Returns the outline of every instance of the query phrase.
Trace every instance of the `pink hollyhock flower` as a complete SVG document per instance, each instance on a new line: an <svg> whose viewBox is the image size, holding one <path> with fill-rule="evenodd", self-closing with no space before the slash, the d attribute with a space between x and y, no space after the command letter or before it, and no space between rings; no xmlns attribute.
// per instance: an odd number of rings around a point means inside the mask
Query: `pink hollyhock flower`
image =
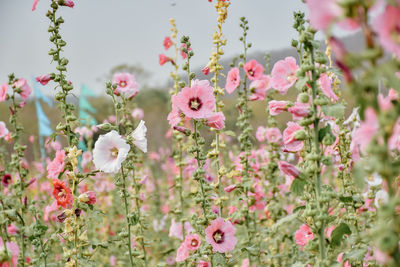
<svg viewBox="0 0 400 267"><path fill-rule="evenodd" d="M343 252L339 254L337 258L337 262L342 263L343 253ZM342 267L351 267L351 264L347 261L345 261L342 265Z"/></svg>
<svg viewBox="0 0 400 267"><path fill-rule="evenodd" d="M12 176L9 174L4 174L2 177L1 182L4 187L8 187L11 184L12 180Z"/></svg>
<svg viewBox="0 0 400 267"><path fill-rule="evenodd" d="M288 108L288 110L292 115L293 116L293 120L298 120L303 118L309 115L310 111L309 108L309 104L307 103L295 102L293 106Z"/></svg>
<svg viewBox="0 0 400 267"><path fill-rule="evenodd" d="M280 161L279 163L279 167L281 171L287 175L289 175L295 177L295 178L298 177L299 173L300 173L298 169L296 167L289 163L285 161Z"/></svg>
<svg viewBox="0 0 400 267"><path fill-rule="evenodd" d="M289 122L287 123L287 127L284 131L283 134L283 139L284 145L287 150L291 152L295 152L299 151L303 148L304 144L303 141L302 141L295 139L295 133L300 130L303 130L304 128L293 122Z"/></svg>
<svg viewBox="0 0 400 267"><path fill-rule="evenodd" d="M266 135L265 137L266 133L266 128L261 126L260 125L257 129L256 134L256 139L260 142L261 142L265 141Z"/></svg>
<svg viewBox="0 0 400 267"><path fill-rule="evenodd" d="M262 79L264 75L264 67L260 64L254 59L248 62L244 65L244 69L249 79L253 81L254 80Z"/></svg>
<svg viewBox="0 0 400 267"><path fill-rule="evenodd" d="M117 264L117 258L113 255L111 255L110 258L110 265L112 266L116 266Z"/></svg>
<svg viewBox="0 0 400 267"><path fill-rule="evenodd" d="M41 83L42 85L46 85L51 79L50 74L48 74L44 75L38 76L35 78L37 82Z"/></svg>
<svg viewBox="0 0 400 267"><path fill-rule="evenodd" d="M97 169L107 173L116 173L120 170L122 163L126 158L128 154L130 149L130 145L114 130L99 137L95 144L93 152L93 161Z"/></svg>
<svg viewBox="0 0 400 267"><path fill-rule="evenodd" d="M18 260L19 248L17 244L13 242L6 242L6 250L4 247L4 243L2 239L0 237L0 251L5 250L9 251L6 253L11 255L11 261L12 267L16 267L17 266ZM0 261L0 266L9 267L9 264L8 260L4 261L1 258Z"/></svg>
<svg viewBox="0 0 400 267"><path fill-rule="evenodd" d="M385 11L374 19L373 23L373 27L379 37L379 41L385 50L386 49L389 53L395 54L400 59L400 46L399 42L400 34L400 19L399 21L400 13L400 7L398 6L387 4L385 10Z"/></svg>
<svg viewBox="0 0 400 267"><path fill-rule="evenodd" d="M171 225L169 231L169 237L173 237L173 236L181 240L183 240L182 227L182 223L177 223L173 218L171 221ZM194 230L190 223L189 222L185 222L184 227L186 233L189 234L193 232Z"/></svg>
<svg viewBox="0 0 400 267"><path fill-rule="evenodd" d="M228 193L229 193L236 189L237 185L233 184L234 185L230 185L224 188L224 191Z"/></svg>
<svg viewBox="0 0 400 267"><path fill-rule="evenodd" d="M167 118L171 127L173 127L177 126L180 122L181 120L180 113L179 109L177 105L177 97L176 95L172 95L171 99L172 105L172 109L170 113L169 113Z"/></svg>
<svg viewBox="0 0 400 267"><path fill-rule="evenodd" d="M64 161L66 155L64 150L60 150L56 152L56 156L52 162L47 166L48 177L51 178L58 178L58 175L62 172L63 172L65 164Z"/></svg>
<svg viewBox="0 0 400 267"><path fill-rule="evenodd" d="M266 92L271 88L270 78L271 80L270 76L266 75L262 75L264 76L260 79L252 81L252 82L250 85L250 89L254 90L253 94L250 96L250 100L252 101L257 100L264 100L266 96Z"/></svg>
<svg viewBox="0 0 400 267"><path fill-rule="evenodd" d="M56 199L52 204L45 207L44 211L44 215L43 219L45 222L49 222L50 219L54 221L56 220L56 216L52 213L58 210L58 205Z"/></svg>
<svg viewBox="0 0 400 267"><path fill-rule="evenodd" d="M71 0L62 0L58 2L60 3L59 4L63 6L66 6L72 8L74 7L74 2Z"/></svg>
<svg viewBox="0 0 400 267"><path fill-rule="evenodd" d="M319 80L318 80L320 87L322 91L326 96L330 98L335 102L339 99L338 98L332 89L332 79L326 73L322 73L324 74L321 74Z"/></svg>
<svg viewBox="0 0 400 267"><path fill-rule="evenodd" d="M172 59L163 54L160 54L159 57L159 62L160 66L161 66L170 61L172 62Z"/></svg>
<svg viewBox="0 0 400 267"><path fill-rule="evenodd" d="M173 45L173 43L169 36L167 38L166 36L163 42L164 49L167 50Z"/></svg>
<svg viewBox="0 0 400 267"><path fill-rule="evenodd" d="M114 74L112 82L113 84L117 84L117 88L114 90L114 94L117 95L122 95L127 98L131 98L135 96L138 92L138 88L139 86L135 79L134 75L133 75L129 73L118 73Z"/></svg>
<svg viewBox="0 0 400 267"><path fill-rule="evenodd" d="M279 114L287 110L288 103L287 101L283 101L271 100L273 101L269 101L268 106L270 114L270 115L274 116Z"/></svg>
<svg viewBox="0 0 400 267"><path fill-rule="evenodd" d="M9 131L6 126L6 124L2 121L0 121L0 138L4 138L9 132Z"/></svg>
<svg viewBox="0 0 400 267"><path fill-rule="evenodd" d="M134 108L131 114L132 117L136 119L143 119L144 115L144 111L140 108Z"/></svg>
<svg viewBox="0 0 400 267"><path fill-rule="evenodd" d="M5 84L1 84L0 89L0 102L4 102L7 98L7 96L8 84L4 83Z"/></svg>
<svg viewBox="0 0 400 267"><path fill-rule="evenodd" d="M32 91L31 87L30 87L25 79L19 79L12 85L16 88L21 90L20 93L19 93L23 100L26 100L32 92Z"/></svg>
<svg viewBox="0 0 400 267"><path fill-rule="evenodd" d="M96 193L92 191L86 191L86 192L80 195L79 194L78 200L82 202L90 205L94 205L96 202Z"/></svg>
<svg viewBox="0 0 400 267"><path fill-rule="evenodd" d="M210 262L200 260L199 262L198 260L197 267L210 267L211 266Z"/></svg>
<svg viewBox="0 0 400 267"><path fill-rule="evenodd" d="M232 94L238 87L240 84L240 78L239 69L236 67L230 70L227 75L225 88L228 93L228 94Z"/></svg>
<svg viewBox="0 0 400 267"><path fill-rule="evenodd" d="M388 142L388 146L390 150L393 150L397 148L400 152L400 117L396 122L394 127L393 130L392 136L389 138Z"/></svg>
<svg viewBox="0 0 400 267"><path fill-rule="evenodd" d="M296 71L300 68L296 63L296 59L293 57L287 57L283 60L276 62L272 70L271 75L271 87L277 90L283 95L287 93L288 89L294 85L297 80Z"/></svg>
<svg viewBox="0 0 400 267"><path fill-rule="evenodd" d="M269 143L276 143L280 141L282 137L282 135L279 129L277 128L268 128L266 131L266 138Z"/></svg>
<svg viewBox="0 0 400 267"><path fill-rule="evenodd" d="M379 93L378 96L378 103L381 110L386 111L387 111L393 107L392 101L394 101L398 99L398 94L394 89L390 89L387 97L384 97L383 94Z"/></svg>
<svg viewBox="0 0 400 267"><path fill-rule="evenodd" d="M328 0L324 1L316 0L307 0L306 3L310 11L310 22L313 28L325 31L337 17L341 16L343 11L341 7L337 4L337 0Z"/></svg>
<svg viewBox="0 0 400 267"><path fill-rule="evenodd" d="M34 11L35 10L37 5L39 1L40 0L34 0L33 3L32 7L32 11Z"/></svg>
<svg viewBox="0 0 400 267"><path fill-rule="evenodd" d="M8 226L7 229L8 234L12 235L16 235L18 232L18 228L13 224L12 224Z"/></svg>
<svg viewBox="0 0 400 267"><path fill-rule="evenodd" d="M186 248L185 243L182 243L178 249L177 251L176 262L182 262L186 260L189 256L189 251L187 247Z"/></svg>
<svg viewBox="0 0 400 267"><path fill-rule="evenodd" d="M221 112L218 112L214 113L207 118L207 120L206 124L210 127L214 128L218 130L222 130L224 128L225 124L225 117L223 113Z"/></svg>
<svg viewBox="0 0 400 267"><path fill-rule="evenodd" d="M194 251L198 249L200 247L201 243L201 239L199 235L197 234L190 234L185 237L184 245L185 245L187 249Z"/></svg>
<svg viewBox="0 0 400 267"><path fill-rule="evenodd" d="M250 262L248 258L247 258L243 260L242 263L241 267L249 267L250 266Z"/></svg>
<svg viewBox="0 0 400 267"><path fill-rule="evenodd" d="M360 127L354 132L352 142L354 147L355 146L359 146L361 151L364 152L367 147L371 141L378 131L379 129L379 125L377 115L374 109L372 108L367 108L365 111L365 121L360 123Z"/></svg>
<svg viewBox="0 0 400 267"><path fill-rule="evenodd" d="M305 224L304 224L300 226L299 231L298 229L295 233L295 237L296 243L300 246L304 247L308 242L309 240L313 240L314 239L314 235L309 226Z"/></svg>
<svg viewBox="0 0 400 267"><path fill-rule="evenodd" d="M237 242L235 235L236 229L230 221L226 221L222 218L218 218L213 220L209 226L205 229L206 241L212 246L214 251L221 253L225 253L233 250Z"/></svg>
<svg viewBox="0 0 400 267"><path fill-rule="evenodd" d="M187 117L195 119L200 119L207 118L214 113L215 105L215 98L213 92L213 88L209 85L208 81L194 81L191 87L185 87L177 94L176 101L177 106Z"/></svg>

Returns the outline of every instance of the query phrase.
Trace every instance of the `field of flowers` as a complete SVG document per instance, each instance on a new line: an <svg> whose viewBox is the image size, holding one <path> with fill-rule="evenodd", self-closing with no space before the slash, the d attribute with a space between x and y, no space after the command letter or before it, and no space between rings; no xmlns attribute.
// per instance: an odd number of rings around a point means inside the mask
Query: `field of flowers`
<svg viewBox="0 0 400 267"><path fill-rule="evenodd" d="M291 42L299 58L288 56L271 65L269 54L263 62L248 57L252 44L248 37L252 18L242 17L238 22L242 35L237 37L244 47L226 70L221 63L227 41L223 32L232 0L203 1L218 13L209 63L202 69L205 80L197 79L190 60L196 56L189 36L181 35L174 19L169 20L171 31L160 46L159 64L170 69L173 86L170 90L168 122L169 130L160 137L166 145L148 151L148 122L136 102L142 92L134 73L118 72L103 87L113 111L97 123L89 114L92 107L85 99L90 91L81 91L79 106L69 100L75 89L68 76L68 59L63 55L67 42L62 36L63 18L57 14L60 9L77 10L73 0L34 0L32 11L39 5L48 5L48 13L49 55L55 71L47 74L37 73L35 78L38 83L53 86L61 116L52 132L39 101L49 102L48 97L35 90L37 114L39 118L39 134L27 138L20 118L34 116L25 110L33 90L26 77L18 77L18 69L7 78L1 77L0 104L8 107L9 121L0 121L0 266L147 266L243 266L308 266L400 266L400 0L305 0L308 16L300 12L294 13L293 26L299 37ZM337 27L342 31L359 30L364 45L351 52L335 34ZM225 122L226 94L236 101L233 129ZM264 106L263 124L254 127L252 105L255 101ZM325 33L326 48L314 37L318 31ZM346 100L343 92L351 92L351 98ZM33 156L27 156L27 151L34 151Z"/></svg>

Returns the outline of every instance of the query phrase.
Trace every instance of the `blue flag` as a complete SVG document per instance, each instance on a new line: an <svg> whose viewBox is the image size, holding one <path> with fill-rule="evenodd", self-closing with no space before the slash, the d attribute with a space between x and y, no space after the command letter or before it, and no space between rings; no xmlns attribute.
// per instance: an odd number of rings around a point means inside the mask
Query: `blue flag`
<svg viewBox="0 0 400 267"><path fill-rule="evenodd" d="M97 122L90 113L95 113L96 109L92 107L92 106L87 99L87 97L92 97L97 95L90 89L90 88L85 85L82 85L79 103L79 117L82 124L91 125L95 125L98 123Z"/></svg>

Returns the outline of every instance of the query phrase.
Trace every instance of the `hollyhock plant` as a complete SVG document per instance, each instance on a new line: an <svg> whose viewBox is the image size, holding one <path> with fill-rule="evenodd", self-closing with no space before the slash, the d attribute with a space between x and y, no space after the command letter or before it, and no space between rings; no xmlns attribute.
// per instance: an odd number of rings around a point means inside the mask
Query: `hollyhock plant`
<svg viewBox="0 0 400 267"><path fill-rule="evenodd" d="M63 172L64 170L65 164L64 162L66 155L64 150L60 150L56 152L56 156L52 162L47 166L48 177L51 178L58 178L59 174Z"/></svg>
<svg viewBox="0 0 400 267"><path fill-rule="evenodd" d="M218 112L214 113L208 117L207 116L207 121L206 123L208 126L218 130L222 130L224 128L225 124L225 117L223 113L221 112Z"/></svg>
<svg viewBox="0 0 400 267"><path fill-rule="evenodd" d="M117 173L120 169L122 163L126 158L130 149L130 145L114 130L104 135L101 135L95 144L93 152L93 161L97 169L107 173ZM140 138L141 145L145 143L141 139ZM139 133L143 133L143 128Z"/></svg>
<svg viewBox="0 0 400 267"><path fill-rule="evenodd" d="M51 75L49 74L44 74L46 75L37 76L35 79L35 80L43 85L47 85L48 83L51 79Z"/></svg>
<svg viewBox="0 0 400 267"><path fill-rule="evenodd" d="M201 239L199 235L195 234L190 234L185 237L184 244L188 250L195 251L200 247L201 243Z"/></svg>
<svg viewBox="0 0 400 267"><path fill-rule="evenodd" d="M176 262L184 262L189 256L189 249L187 248L185 243L182 243L178 249L176 259L175 257Z"/></svg>
<svg viewBox="0 0 400 267"><path fill-rule="evenodd" d="M304 129L304 128L297 124L293 122L288 122L287 124L287 128L284 130L283 135L283 139L284 145L287 150L291 152L296 152L301 150L302 149L304 145L303 141L295 139L295 134L296 132Z"/></svg>
<svg viewBox="0 0 400 267"><path fill-rule="evenodd" d="M237 238L235 236L236 229L230 221L226 221L222 218L218 218L213 220L209 226L205 229L206 237L206 241L212 246L214 251L221 253L225 253L231 251L235 248L237 242Z"/></svg>
<svg viewBox="0 0 400 267"><path fill-rule="evenodd" d="M194 82L191 87L185 87L180 91L176 97L176 105L178 109L184 113L187 117L195 119L202 119L207 118L213 114L215 107L215 98L213 92L213 88L209 85L208 81L200 81L196 83Z"/></svg>
<svg viewBox="0 0 400 267"><path fill-rule="evenodd" d="M64 182L57 179L52 179L53 185L53 191L52 193L57 202L57 205L61 206L64 208L66 208L72 205L73 200L73 196L72 195L71 190Z"/></svg>
<svg viewBox="0 0 400 267"><path fill-rule="evenodd" d="M293 120L299 120L303 118L308 116L310 113L310 107L308 103L295 102L294 105L288 108L288 112L289 112L292 114L293 118Z"/></svg>
<svg viewBox="0 0 400 267"><path fill-rule="evenodd" d="M114 94L118 95L122 95L126 97L127 98L131 98L135 96L138 92L138 88L139 86L135 79L134 75L133 75L129 73L115 73L113 77L112 83L117 85L116 89L114 90Z"/></svg>
<svg viewBox="0 0 400 267"><path fill-rule="evenodd" d="M256 139L260 142L261 142L265 141L266 137L265 134L266 136L266 131L267 129L261 126L259 126L256 131Z"/></svg>
<svg viewBox="0 0 400 267"><path fill-rule="evenodd" d="M255 100L264 100L266 96L267 91L272 88L271 87L270 76L268 75L262 75L264 76L260 79L252 81L250 85L250 89L251 89L253 93L250 97L250 100L254 101Z"/></svg>
<svg viewBox="0 0 400 267"><path fill-rule="evenodd" d="M92 191L88 191L84 193L80 195L79 195L78 199L79 201L90 205L94 205L95 204L97 200L96 199L96 193Z"/></svg>
<svg viewBox="0 0 400 267"><path fill-rule="evenodd" d="M256 80L262 79L264 75L264 67L260 64L254 59L252 60L243 65L245 66L243 67L246 73L248 78L253 81Z"/></svg>
<svg viewBox="0 0 400 267"><path fill-rule="evenodd" d="M270 115L274 116L279 114L287 110L288 106L289 103L286 101L281 101L273 100L268 103L268 107L270 114Z"/></svg>
<svg viewBox="0 0 400 267"><path fill-rule="evenodd" d="M272 128L268 128L265 133L266 139L269 143L277 143L282 139L282 135L280 130L278 128L274 127Z"/></svg>
<svg viewBox="0 0 400 267"><path fill-rule="evenodd" d="M324 94L335 102L339 99L338 98L332 89L332 78L327 75L329 74L324 73L320 75L319 82L318 80L321 89Z"/></svg>
<svg viewBox="0 0 400 267"><path fill-rule="evenodd" d="M168 62L171 62L169 61L173 62L171 58L168 57L164 54L160 54L159 57L159 65L161 66Z"/></svg>
<svg viewBox="0 0 400 267"><path fill-rule="evenodd" d="M299 171L296 167L289 163L285 161L280 161L279 163L279 167L281 171L287 175L289 175L295 177L295 178L298 177L300 172Z"/></svg>
<svg viewBox="0 0 400 267"><path fill-rule="evenodd" d="M133 144L145 153L147 153L147 139L146 137L147 129L143 120L142 119L139 123L139 124L136 129L132 132Z"/></svg>
<svg viewBox="0 0 400 267"><path fill-rule="evenodd" d="M173 43L170 37L169 36L165 37L165 38L163 42L164 49L167 50L173 45Z"/></svg>
<svg viewBox="0 0 400 267"><path fill-rule="evenodd" d="M304 247L308 242L309 241L314 239L314 235L309 226L305 224L304 224L300 226L299 231L298 229L295 233L295 238L296 242L299 246Z"/></svg>
<svg viewBox="0 0 400 267"><path fill-rule="evenodd" d="M226 80L225 88L228 93L228 94L232 94L238 87L240 84L240 77L239 70L236 66L235 68L233 68L228 72Z"/></svg>
<svg viewBox="0 0 400 267"><path fill-rule="evenodd" d="M8 94L7 96L8 84L4 83L5 84L1 84L0 87L0 102L4 102L7 98Z"/></svg>
<svg viewBox="0 0 400 267"><path fill-rule="evenodd" d="M4 187L8 187L11 183L12 182L12 178L11 174L4 174L2 177L1 182Z"/></svg>
<svg viewBox="0 0 400 267"><path fill-rule="evenodd" d="M289 89L294 85L297 80L296 71L300 68L296 63L296 59L292 57L287 57L283 60L278 60L273 67L271 74L271 87L277 90L282 95L286 94Z"/></svg>
<svg viewBox="0 0 400 267"><path fill-rule="evenodd" d="M365 110L365 119L364 121L360 123L360 127L355 131L353 136L352 143L355 146L359 146L360 149L363 153L378 131L379 129L379 125L376 113L372 108L369 108Z"/></svg>
<svg viewBox="0 0 400 267"><path fill-rule="evenodd" d="M20 90L19 93L22 99L25 100L29 97L32 92L32 91L31 87L30 87L25 79L19 79L13 84L13 88L14 87Z"/></svg>

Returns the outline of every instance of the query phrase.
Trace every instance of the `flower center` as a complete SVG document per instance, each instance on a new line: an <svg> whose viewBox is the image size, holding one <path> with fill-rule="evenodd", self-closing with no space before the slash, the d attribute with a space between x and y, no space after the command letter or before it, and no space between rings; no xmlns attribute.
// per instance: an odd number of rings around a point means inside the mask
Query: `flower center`
<svg viewBox="0 0 400 267"><path fill-rule="evenodd" d="M251 77L255 76L254 75L254 70L252 69L251 68L248 72Z"/></svg>
<svg viewBox="0 0 400 267"><path fill-rule="evenodd" d="M126 87L127 84L126 81L120 81L119 86L122 87Z"/></svg>
<svg viewBox="0 0 400 267"><path fill-rule="evenodd" d="M60 193L59 191L58 195L60 198L65 198L66 197L66 193L64 189L60 189Z"/></svg>
<svg viewBox="0 0 400 267"><path fill-rule="evenodd" d="M218 229L218 230L213 233L213 237L214 241L218 244L220 244L224 242L224 233L222 231Z"/></svg>
<svg viewBox="0 0 400 267"><path fill-rule="evenodd" d="M197 98L191 98L189 101L189 108L194 111L197 111L201 109L202 105L202 100L201 102L200 98L196 97Z"/></svg>
<svg viewBox="0 0 400 267"><path fill-rule="evenodd" d="M192 247L197 247L198 243L199 242L195 239L192 239L191 244Z"/></svg>
<svg viewBox="0 0 400 267"><path fill-rule="evenodd" d="M118 157L118 149L115 147L111 149L111 157L115 159Z"/></svg>

